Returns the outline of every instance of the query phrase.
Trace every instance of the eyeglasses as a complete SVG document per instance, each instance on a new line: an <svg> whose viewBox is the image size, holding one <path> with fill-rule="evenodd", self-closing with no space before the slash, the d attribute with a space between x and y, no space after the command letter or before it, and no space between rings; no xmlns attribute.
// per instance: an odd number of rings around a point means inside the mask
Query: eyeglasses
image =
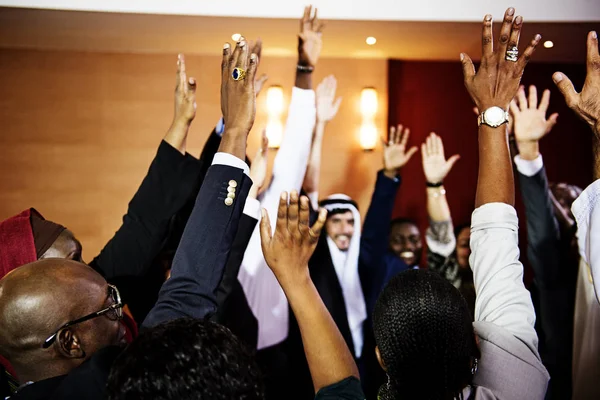
<svg viewBox="0 0 600 400"><path fill-rule="evenodd" d="M108 295L111 299L113 304L108 307L75 320L70 321L63 325L44 341L42 348L49 348L54 342L59 332L64 329L83 322L108 314L108 317L112 320L120 320L123 316L123 304L118 290L115 285L108 284Z"/></svg>

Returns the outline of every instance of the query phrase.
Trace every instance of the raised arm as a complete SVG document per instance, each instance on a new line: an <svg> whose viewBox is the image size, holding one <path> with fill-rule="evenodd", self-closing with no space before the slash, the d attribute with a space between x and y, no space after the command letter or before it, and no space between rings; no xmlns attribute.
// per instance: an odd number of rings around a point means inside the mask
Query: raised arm
<svg viewBox="0 0 600 400"><path fill-rule="evenodd" d="M185 143L190 125L195 115L196 106L195 99L196 81L192 78L187 79L184 56L179 54L175 95L175 111L172 123L151 164L147 174L129 204L127 212L123 219L122 225L96 258L89 264L109 280L125 276L140 276L144 275L161 248L171 219L185 204L193 192L201 173L198 160L185 153ZM124 297L127 302L127 290L124 290Z"/></svg>
<svg viewBox="0 0 600 400"><path fill-rule="evenodd" d="M578 225L578 238L580 254L589 267L592 276L597 299L600 303L600 246L596 245L600 240L600 208L597 203L600 196L600 144L600 59L597 33L593 31L588 34L587 43L587 71L585 83L581 92L577 93L568 77L562 73L558 72L553 75L553 79L564 96L568 106L589 125L593 132L594 176L596 181L586 189L574 203L572 209Z"/></svg>
<svg viewBox="0 0 600 400"><path fill-rule="evenodd" d="M309 197L314 208L318 208L318 195L322 147L323 137L327 123L335 117L339 109L342 97L335 98L337 86L337 81L332 74L323 80L318 86L316 92L317 117L308 164L302 187Z"/></svg>
<svg viewBox="0 0 600 400"><path fill-rule="evenodd" d="M174 259L170 279L166 281L161 289L157 303L143 323L146 328L180 317L203 318L215 312L217 304L217 291L230 250L238 228L238 223L252 182L247 175L248 166L242 161L245 157L247 136L253 124L255 115L255 103L254 80L258 60L255 54L248 56L248 45L243 39L232 53L229 44L225 45L223 52L222 73L222 96L226 97L224 103L224 116L226 127L220 147L198 196L194 209L186 227Z"/></svg>
<svg viewBox="0 0 600 400"><path fill-rule="evenodd" d="M449 206L446 197L446 192L443 182L455 163L461 156L455 155L446 160L445 156L443 143L440 137L432 132L421 148L423 169L426 180L427 210L430 222L426 235L426 239L428 247L428 252L436 254L445 259L454 252L456 245L456 239L453 230L453 226Z"/></svg>
<svg viewBox="0 0 600 400"><path fill-rule="evenodd" d="M311 228L309 224L309 199L303 196L299 201L297 192L292 192L289 198L289 207L287 193L281 193L275 233L271 234L272 230L268 214L264 209L261 224L262 249L267 262L285 293L299 325L306 356L316 392L326 387L351 377L358 378L358 370L353 358L342 336L319 295L310 277L308 266L308 262L316 247L321 231L326 220L326 210L321 210L317 221Z"/></svg>
<svg viewBox="0 0 600 400"><path fill-rule="evenodd" d="M509 8L505 14L499 39L495 44L492 35L492 18L489 14L484 19L482 37L483 54L480 67L476 74L471 58L461 53L465 85L476 106L481 111L479 131L479 170L476 200L477 208L472 215L471 256L471 267L473 271L476 294L475 319L500 326L527 345L533 354L537 355L537 336L534 329L535 315L529 293L522 284L523 268L519 260L517 215L513 207L514 199L514 186L506 126L509 103L516 95L524 69L541 38L538 34L518 59L511 50L518 45L523 18L519 16L515 17L513 8Z"/></svg>

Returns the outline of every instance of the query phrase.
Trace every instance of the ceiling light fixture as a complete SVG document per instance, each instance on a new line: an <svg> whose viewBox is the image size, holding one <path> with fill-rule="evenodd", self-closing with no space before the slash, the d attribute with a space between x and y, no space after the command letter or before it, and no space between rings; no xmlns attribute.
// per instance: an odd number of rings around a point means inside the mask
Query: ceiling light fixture
<svg viewBox="0 0 600 400"><path fill-rule="evenodd" d="M366 38L366 43L369 45L374 45L377 41L378 40L374 37L371 36Z"/></svg>
<svg viewBox="0 0 600 400"><path fill-rule="evenodd" d="M544 45L545 48L549 48L548 49L553 47L554 45L554 43L553 42L548 40L549 41L545 41L543 45Z"/></svg>

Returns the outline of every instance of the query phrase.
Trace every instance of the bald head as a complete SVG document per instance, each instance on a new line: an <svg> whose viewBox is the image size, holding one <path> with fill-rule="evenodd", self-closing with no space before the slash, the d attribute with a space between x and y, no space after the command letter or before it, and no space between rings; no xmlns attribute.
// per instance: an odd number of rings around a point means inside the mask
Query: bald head
<svg viewBox="0 0 600 400"><path fill-rule="evenodd" d="M111 303L107 293L107 283L98 273L86 265L73 261L62 259L45 259L17 268L0 280L0 324L3 328L0 332L0 353L11 361L19 376L23 375L36 376L32 380L43 379L57 374L40 377L37 371L42 365L45 370L57 370L62 374L78 365L97 350L118 341L120 334L120 323L103 316L75 325L60 332L55 343L49 349L42 349L43 342L58 329L66 323L107 307Z"/></svg>

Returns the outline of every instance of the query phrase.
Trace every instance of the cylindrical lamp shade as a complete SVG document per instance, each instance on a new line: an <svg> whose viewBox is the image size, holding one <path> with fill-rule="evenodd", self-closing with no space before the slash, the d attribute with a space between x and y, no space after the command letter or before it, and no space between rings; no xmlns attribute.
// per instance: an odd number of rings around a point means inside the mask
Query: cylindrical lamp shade
<svg viewBox="0 0 600 400"><path fill-rule="evenodd" d="M361 112L364 117L372 117L376 115L378 107L378 98L376 89L372 88L363 88L361 95Z"/></svg>
<svg viewBox="0 0 600 400"><path fill-rule="evenodd" d="M378 135L376 126L371 122L364 122L360 129L360 144L362 149L368 151L372 150L377 146Z"/></svg>
<svg viewBox="0 0 600 400"><path fill-rule="evenodd" d="M284 106L284 101L283 90L281 86L272 86L268 88L266 102L268 114L272 116L279 116L283 112Z"/></svg>
<svg viewBox="0 0 600 400"><path fill-rule="evenodd" d="M283 126L281 122L278 118L273 118L269 120L266 129L266 133L268 141L269 148L278 149L281 144L283 136Z"/></svg>

